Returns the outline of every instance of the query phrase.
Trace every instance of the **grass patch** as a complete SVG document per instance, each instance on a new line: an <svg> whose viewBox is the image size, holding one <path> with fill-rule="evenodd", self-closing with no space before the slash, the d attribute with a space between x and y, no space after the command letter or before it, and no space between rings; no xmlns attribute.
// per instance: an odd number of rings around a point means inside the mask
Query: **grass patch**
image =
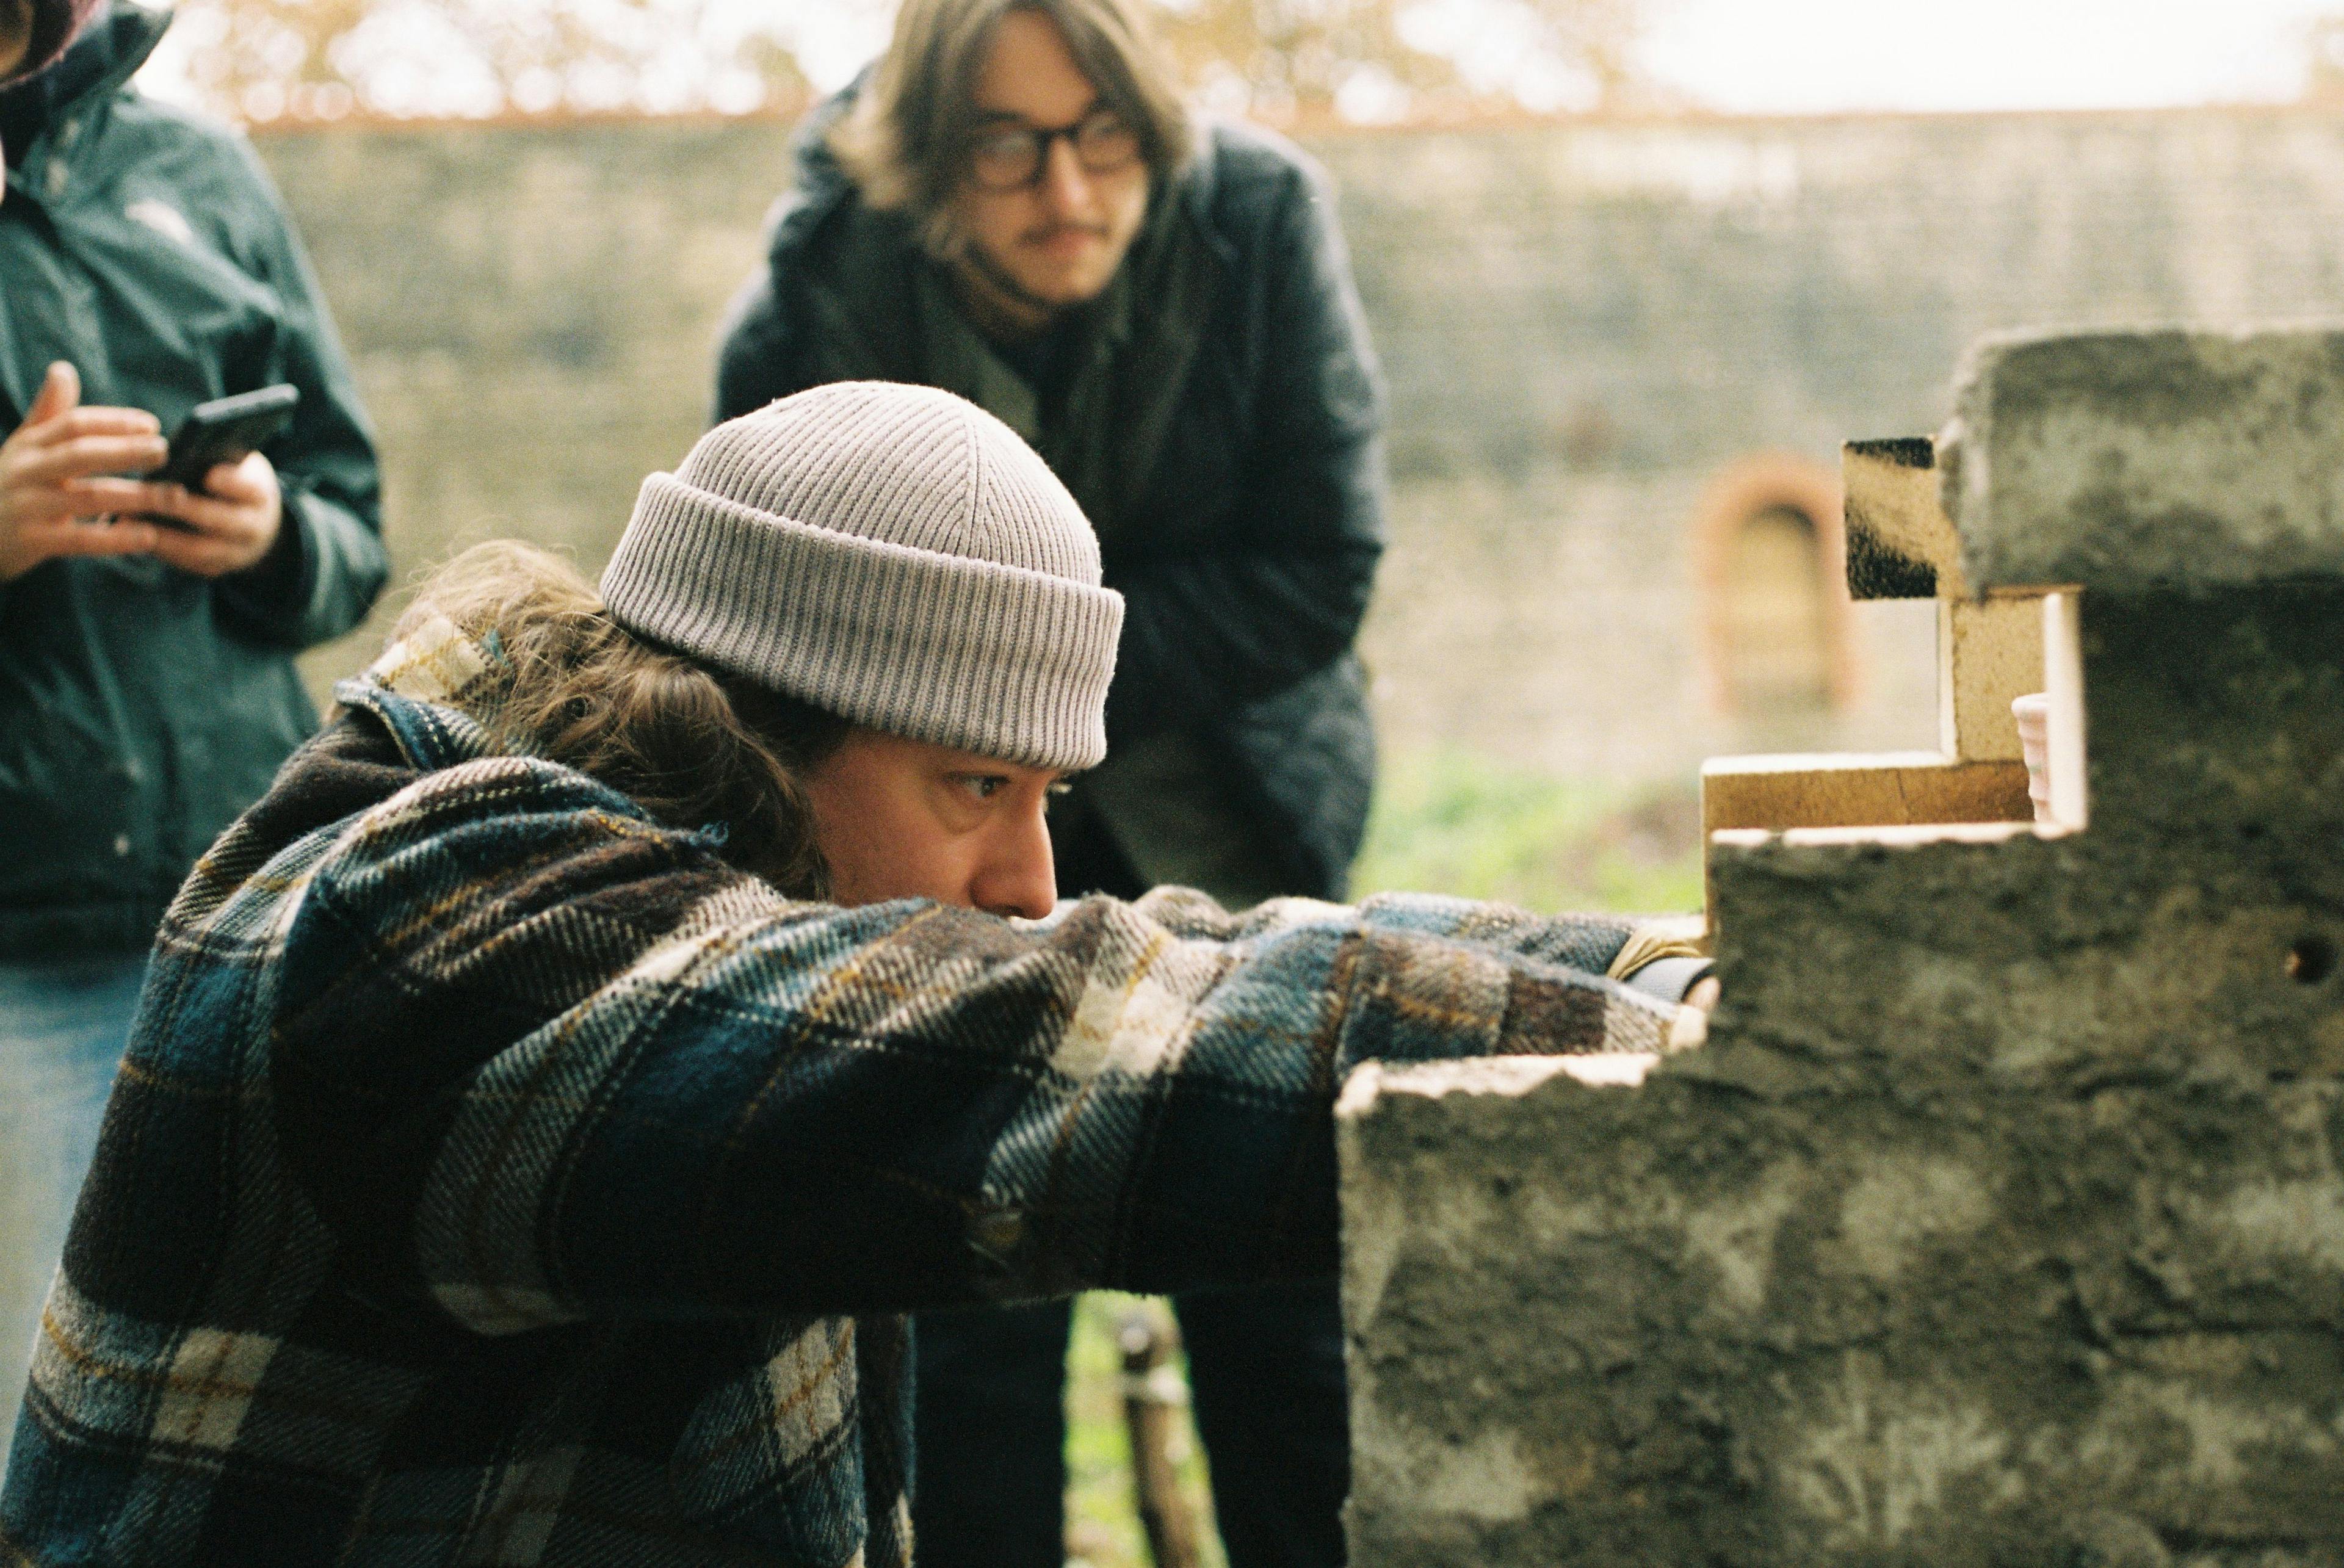
<svg viewBox="0 0 2344 1568"><path fill-rule="evenodd" d="M1500 902L1540 912L1684 913L1702 905L1698 790L1692 784L1635 787L1561 777L1443 750L1401 755L1387 763L1353 881L1358 895L1393 890L1434 892Z"/></svg>
<svg viewBox="0 0 2344 1568"><path fill-rule="evenodd" d="M1066 1525L1068 1563L1090 1568L1146 1568L1149 1561L1134 1502L1131 1462L1120 1392L1121 1358L1116 1341L1116 1328L1126 1311L1137 1306L1170 1321L1169 1309L1162 1301L1113 1292L1092 1292L1076 1300L1069 1351L1067 1395L1068 1421ZM1226 1559L1213 1522L1206 1464L1191 1420L1183 1419L1176 1427L1172 1449L1183 1494L1198 1523L1201 1568L1226 1568ZM1187 1373L1184 1356L1178 1362L1184 1383Z"/></svg>

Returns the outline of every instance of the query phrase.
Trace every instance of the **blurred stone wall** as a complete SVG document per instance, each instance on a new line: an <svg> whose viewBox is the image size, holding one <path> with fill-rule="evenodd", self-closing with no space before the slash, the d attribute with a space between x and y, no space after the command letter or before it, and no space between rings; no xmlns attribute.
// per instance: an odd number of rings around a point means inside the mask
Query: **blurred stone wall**
<svg viewBox="0 0 2344 1568"><path fill-rule="evenodd" d="M1751 745L1749 730L1700 702L1689 528L1703 487L1741 457L1783 449L1833 466L1841 439L1933 430L1961 349L1994 327L2182 318L2217 321L2329 313L2344 299L2344 118L2307 111L2214 110L2133 114L1559 123L1346 132L1308 138L1335 177L1358 275L1393 391L1394 549L1365 641L1390 746L1452 746L1554 772L1681 778L1707 753ZM758 119L303 129L258 138L311 245L386 443L394 552L405 571L475 538L507 532L567 544L593 568L614 541L642 473L676 461L704 418L714 335L726 300L758 259L761 217L786 177L786 125ZM1865 695L1801 741L1829 747L1933 744L1928 606L1861 605ZM312 660L318 679L363 663L364 634Z"/></svg>

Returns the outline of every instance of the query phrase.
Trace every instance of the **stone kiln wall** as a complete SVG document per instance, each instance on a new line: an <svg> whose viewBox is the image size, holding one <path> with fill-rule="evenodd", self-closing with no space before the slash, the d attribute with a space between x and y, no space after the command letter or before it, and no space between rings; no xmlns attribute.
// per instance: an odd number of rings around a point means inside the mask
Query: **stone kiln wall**
<svg viewBox="0 0 2344 1568"><path fill-rule="evenodd" d="M2327 1568L2344 1553L2344 697L2343 332L2232 338L2162 332L2006 342L1982 359L1963 397L1956 514L1967 581L1979 589L2081 583L2046 615L2054 717L2087 715L2089 824L1754 834L1716 851L1718 948L1724 995L1706 1047L1659 1061L1635 1087L1601 1058L1526 1058L1359 1072L1339 1113L1356 1452L1349 1527L1359 1568L1733 1564L1737 1568Z"/></svg>
<svg viewBox="0 0 2344 1568"><path fill-rule="evenodd" d="M2008 325L2304 315L2344 303L2344 119L2306 110L2132 115L1560 123L1314 135L1308 144L1334 173L1360 283L1394 392L1395 550L1367 642L1394 745L1452 744L1566 773L1686 776L1703 754L1748 748L1754 736L1701 704L1690 532L1703 488L1743 454L1783 449L1830 465L1843 438L1931 430L1944 416L1944 367L1980 331ZM760 217L787 174L784 124L743 120L303 129L258 138L313 248L387 442L396 553L413 567L461 541L507 531L569 544L595 566L615 540L641 474L678 460L704 416L712 339L725 300L758 258ZM1863 606L1866 697L1798 741L1824 746L1929 744L1926 607ZM365 637L315 662L319 675L357 663Z"/></svg>

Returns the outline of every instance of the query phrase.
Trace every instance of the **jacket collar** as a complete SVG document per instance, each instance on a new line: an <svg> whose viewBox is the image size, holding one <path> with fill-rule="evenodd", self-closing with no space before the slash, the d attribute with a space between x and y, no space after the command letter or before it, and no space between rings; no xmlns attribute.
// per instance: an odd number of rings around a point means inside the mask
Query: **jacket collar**
<svg viewBox="0 0 2344 1568"><path fill-rule="evenodd" d="M500 744L490 730L515 673L492 631L477 641L445 616L433 612L392 642L362 674L336 683L333 695L345 709L365 712L379 721L406 763L419 774L438 774L480 759L518 754ZM615 787L564 765L546 764L600 795L599 811L653 822L640 804ZM712 853L721 853L729 833L726 823L715 821L684 831L686 837Z"/></svg>
<svg viewBox="0 0 2344 1568"><path fill-rule="evenodd" d="M28 139L22 157L10 154L12 186L36 200L62 194L45 170L52 165L66 165L74 155L97 142L88 124L144 66L174 19L170 10L126 2L103 8L56 63L1 93L14 110L30 103L37 128Z"/></svg>

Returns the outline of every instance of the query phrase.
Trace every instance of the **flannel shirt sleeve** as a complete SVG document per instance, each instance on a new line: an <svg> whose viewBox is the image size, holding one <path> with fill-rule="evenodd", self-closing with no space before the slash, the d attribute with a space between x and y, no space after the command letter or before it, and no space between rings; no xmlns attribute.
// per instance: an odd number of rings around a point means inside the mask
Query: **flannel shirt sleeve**
<svg viewBox="0 0 2344 1568"><path fill-rule="evenodd" d="M1193 894L1132 904L1088 899L1031 925L913 900L855 909L792 903L724 865L703 840L650 825L601 787L545 764L498 758L433 775L347 828L288 918L270 1070L286 1152L357 1274L380 1290L429 1297L472 1330L498 1333L601 1317L895 1310L1110 1287L1158 1290L1296 1277L1330 1269L1337 1254L1332 1100L1359 1061L1662 1047L1673 1010L1611 983L1470 935L1478 905L1395 900L1360 909L1288 899L1238 920Z"/></svg>

